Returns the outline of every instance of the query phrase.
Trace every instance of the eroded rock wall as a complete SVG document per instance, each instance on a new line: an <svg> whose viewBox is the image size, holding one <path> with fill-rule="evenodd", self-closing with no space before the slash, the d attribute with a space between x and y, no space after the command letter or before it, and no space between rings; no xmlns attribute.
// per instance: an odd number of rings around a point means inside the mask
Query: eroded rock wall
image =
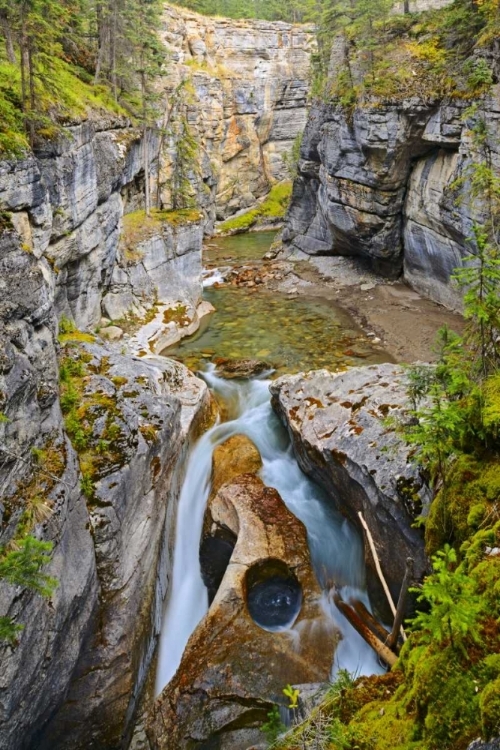
<svg viewBox="0 0 500 750"><path fill-rule="evenodd" d="M0 581L0 612L25 626L17 645L0 644L0 745L7 750L53 748L122 748L126 740L154 651L168 579L174 514L180 475L178 466L207 403L207 387L178 365L165 360L139 360L96 341L87 354L93 371L87 372L86 390L95 396L94 421L84 411L76 415L86 449L68 440L61 410L57 319L65 314L81 329L93 329L103 314L103 298L115 292L118 269L123 268L123 216L138 212L143 200L143 142L140 132L117 118L67 127L64 136L25 160L0 163L1 234L0 245L0 546L11 542L22 529L54 544L48 571L59 583L50 601ZM188 218L186 225L159 224L147 239L154 247L144 256L134 255L128 268L143 261L142 287L132 272L129 285L131 304L122 299L118 312L142 312L162 298L198 301L201 291L201 223ZM102 433L107 423L101 411L111 404L122 458L106 458L111 442ZM104 458L104 465L92 479L92 496L81 479L88 470L89 450ZM181 290L180 275L190 267L189 283ZM150 154L158 154L159 142L151 135Z"/></svg>
<svg viewBox="0 0 500 750"><path fill-rule="evenodd" d="M307 118L306 102L309 86L311 52L315 49L315 39L312 27L291 25L286 23L204 17L181 8L166 6L164 10L162 40L170 51L171 61L165 85L169 93L169 106L164 119L167 135L164 143L161 180L163 203L172 204L172 174L179 166L179 143L185 136L181 135L180 121L185 118L191 135L198 145L190 164L186 163L191 183L191 199L205 208L209 228L215 218L223 219L241 209L250 207L269 191L270 184L288 177L288 170L283 157L290 152L296 137L303 131Z"/></svg>
<svg viewBox="0 0 500 750"><path fill-rule="evenodd" d="M488 132L487 141L493 170L500 171L500 154L497 137L500 114L500 86L494 86L487 100L481 104L472 118L464 115L469 103L457 101L453 104L430 103L414 99L395 104L378 103L356 108L351 116L340 106L321 104L312 109L303 140L299 170L283 236L286 252L301 256L324 254L359 256L367 259L373 268L389 277L396 277L404 271L404 277L414 288L435 300L452 308L460 309L461 294L451 281L451 273L469 252L473 223L484 220L480 199L472 209L470 195L471 164L481 160L470 131L479 118L484 121Z"/></svg>

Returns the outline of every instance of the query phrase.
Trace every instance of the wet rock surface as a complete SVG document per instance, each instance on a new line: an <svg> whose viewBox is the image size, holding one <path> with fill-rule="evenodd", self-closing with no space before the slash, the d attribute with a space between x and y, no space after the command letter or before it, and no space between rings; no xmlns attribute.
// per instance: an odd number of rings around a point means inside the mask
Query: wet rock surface
<svg viewBox="0 0 500 750"><path fill-rule="evenodd" d="M427 510L431 495L417 467L411 460L414 449L405 443L394 427L387 423L387 419L403 419L409 404L406 391L404 370L388 364L351 369L337 376L325 370L280 378L271 384L272 404L289 431L301 468L323 486L336 506L360 528L358 513L362 512L373 536L382 567L393 596L397 600L407 557L415 560L415 577L420 578L429 568L424 550L423 535L413 525L416 518ZM368 551L366 557L368 566L374 568Z"/></svg>
<svg viewBox="0 0 500 750"><path fill-rule="evenodd" d="M226 750L242 750L263 740L258 726L264 721L273 703L283 703L282 688L287 684L318 682L327 679L338 635L331 621L323 615L319 602L320 590L311 567L305 528L288 510L275 490L267 487L254 475L246 474L223 486L211 503L211 512L216 524L232 532L237 539L227 570L208 613L190 638L178 671L156 702L151 714L148 735L153 748L215 747ZM271 632L260 627L249 613L248 594L254 587L271 582L276 586L276 578L281 581L277 598L287 598L291 580L296 593L300 587L302 603L291 630Z"/></svg>
<svg viewBox="0 0 500 750"><path fill-rule="evenodd" d="M273 369L271 365L265 361L249 359L234 360L227 358L216 357L213 361L216 366L218 375L223 378L227 379L248 378L258 376Z"/></svg>

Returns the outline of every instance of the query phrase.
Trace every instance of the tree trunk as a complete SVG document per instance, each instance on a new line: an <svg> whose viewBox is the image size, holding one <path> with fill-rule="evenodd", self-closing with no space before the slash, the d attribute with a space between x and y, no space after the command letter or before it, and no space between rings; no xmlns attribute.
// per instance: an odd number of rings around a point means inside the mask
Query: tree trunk
<svg viewBox="0 0 500 750"><path fill-rule="evenodd" d="M144 142L144 168L145 190L145 208L146 216L150 217L150 194L149 171L149 154L148 133L148 129L146 124L144 124L143 136Z"/></svg>
<svg viewBox="0 0 500 750"><path fill-rule="evenodd" d="M12 64L16 64L16 57L15 53L11 28L9 22L6 11L5 10L0 13L0 25L2 29L4 35L6 48L6 52L8 61Z"/></svg>
<svg viewBox="0 0 500 750"><path fill-rule="evenodd" d="M30 105L30 114L29 133L30 145L33 149L35 136L35 120L34 120L36 109L36 101L35 78L32 43L29 40L28 45L28 58Z"/></svg>

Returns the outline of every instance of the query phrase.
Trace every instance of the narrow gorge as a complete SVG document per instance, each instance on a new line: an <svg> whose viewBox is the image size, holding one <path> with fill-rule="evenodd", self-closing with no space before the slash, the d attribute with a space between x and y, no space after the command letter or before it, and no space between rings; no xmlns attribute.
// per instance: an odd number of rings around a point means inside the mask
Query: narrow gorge
<svg viewBox="0 0 500 750"><path fill-rule="evenodd" d="M11 750L249 750L312 748L356 750L496 750L500 738L498 408L500 292L497 219L500 212L500 108L498 10L441 2L340 10L331 2L253 3L107 3L80 11L63 9L0 10L0 733L0 747ZM396 605L403 622L393 627Z"/></svg>

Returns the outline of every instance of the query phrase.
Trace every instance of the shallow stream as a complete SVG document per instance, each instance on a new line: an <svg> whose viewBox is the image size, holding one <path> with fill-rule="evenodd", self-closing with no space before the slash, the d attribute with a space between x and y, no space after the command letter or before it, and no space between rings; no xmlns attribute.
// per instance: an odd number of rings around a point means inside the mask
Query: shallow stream
<svg viewBox="0 0 500 750"><path fill-rule="evenodd" d="M209 290L207 296L217 309L205 331L164 354L182 359L187 365L199 370L218 399L224 403L228 421L218 423L199 439L190 456L178 508L173 575L163 623L157 671L156 692L160 692L176 672L189 637L208 609L208 596L200 573L199 550L204 511L209 493L213 449L234 434L245 434L255 443L262 456L263 466L260 475L265 484L277 489L287 506L306 525L314 569L323 590L323 606L343 635L332 666L332 677L340 667L356 674L368 674L381 671L376 656L338 611L328 594L332 582L343 589L344 598L354 594L369 607L366 593L362 542L353 526L333 509L321 490L301 472L294 457L287 433L272 410L267 380L222 380L209 360L218 356L236 358L249 357L272 362L281 373L325 367L342 370L347 364L388 361L383 352L374 349L346 313L329 303L316 300L290 299L283 295L222 288ZM273 237L267 233L219 240L216 247L209 248L207 264L249 261L264 254Z"/></svg>

